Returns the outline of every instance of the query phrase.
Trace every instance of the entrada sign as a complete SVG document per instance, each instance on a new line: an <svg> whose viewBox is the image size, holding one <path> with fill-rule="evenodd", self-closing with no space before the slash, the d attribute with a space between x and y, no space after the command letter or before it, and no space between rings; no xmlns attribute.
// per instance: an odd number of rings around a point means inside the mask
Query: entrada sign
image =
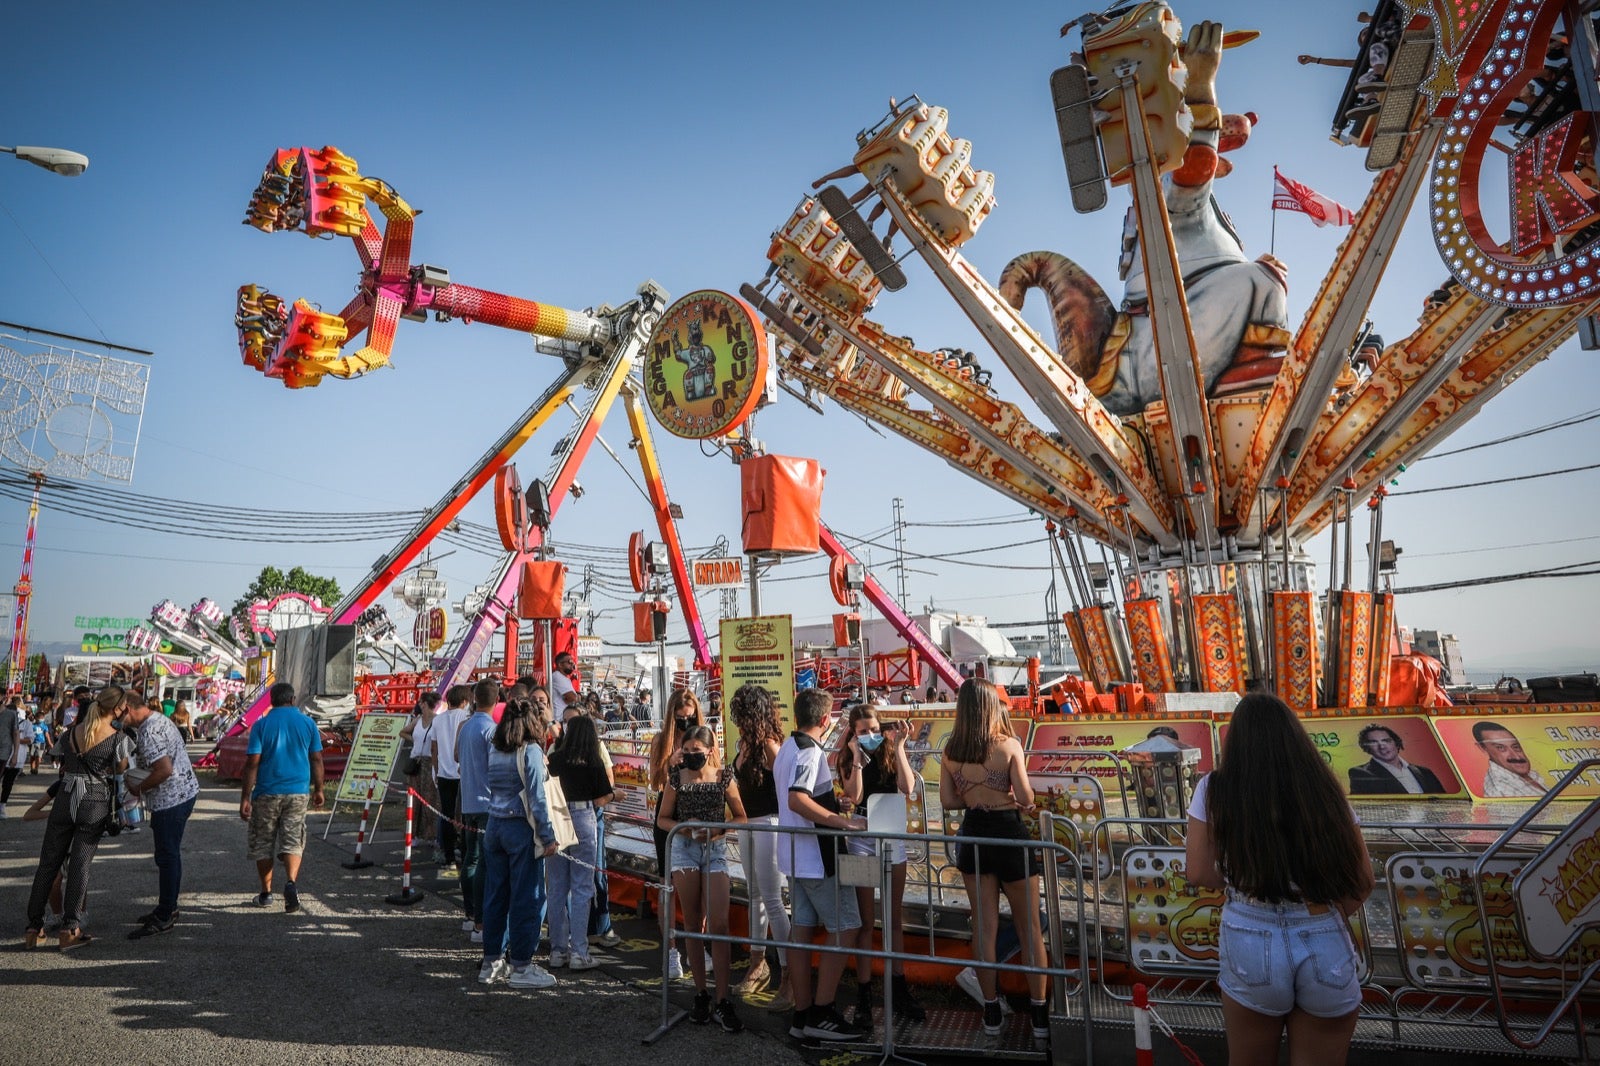
<svg viewBox="0 0 1600 1066"><path fill-rule="evenodd" d="M755 408L765 383L766 337L759 317L746 302L721 291L703 290L686 295L666 310L655 328L643 364L647 404L663 428L675 435L692 439L707 439L723 436L741 424Z"/></svg>
<svg viewBox="0 0 1600 1066"><path fill-rule="evenodd" d="M1580 108L1528 138L1507 155L1511 237L1506 248L1493 238L1482 216L1480 178L1499 123L1528 83L1544 73L1546 54L1557 19L1571 6L1563 0L1399 0L1407 15L1431 17L1435 40L1433 64L1421 88L1446 126L1434 159L1428 209L1436 244L1451 274L1479 298L1514 307L1550 307L1592 300L1600 291L1600 236L1532 262L1526 256L1552 249L1560 237L1574 233L1600 219L1600 194L1577 175L1576 158L1592 127L1591 116Z"/></svg>
<svg viewBox="0 0 1600 1066"><path fill-rule="evenodd" d="M696 588L703 590L742 587L744 579L741 560L737 558L696 559L693 563L693 583Z"/></svg>

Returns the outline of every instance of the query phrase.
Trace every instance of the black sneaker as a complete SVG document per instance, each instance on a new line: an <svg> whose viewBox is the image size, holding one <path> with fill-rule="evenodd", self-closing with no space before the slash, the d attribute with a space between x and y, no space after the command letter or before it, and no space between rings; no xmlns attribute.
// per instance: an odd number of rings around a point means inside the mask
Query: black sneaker
<svg viewBox="0 0 1600 1066"><path fill-rule="evenodd" d="M294 882L286 882L284 889L284 909L286 913L292 913L300 910L300 903L297 888Z"/></svg>
<svg viewBox="0 0 1600 1066"><path fill-rule="evenodd" d="M796 1009L792 1014L790 1026L788 1032L791 1038L804 1040L806 1023L808 1018L808 1010Z"/></svg>
<svg viewBox="0 0 1600 1066"><path fill-rule="evenodd" d="M711 1002L711 994L706 991L698 991L695 995L692 1008L688 1019L695 1024L705 1024L711 1021L712 1017Z"/></svg>
<svg viewBox="0 0 1600 1066"><path fill-rule="evenodd" d="M851 1024L831 1004L826 1006L814 1006L811 1010L809 1018L804 1028L804 1036L814 1039L829 1041L853 1041L863 1039L867 1034L861 1029Z"/></svg>
<svg viewBox="0 0 1600 1066"><path fill-rule="evenodd" d="M903 974L893 976L893 989L894 1011L897 1017L918 1023L926 1021L926 1011L913 996L908 982Z"/></svg>
<svg viewBox="0 0 1600 1066"><path fill-rule="evenodd" d="M1036 1003L1031 1005L1032 1036L1037 1041L1049 1040L1050 1032L1049 1008L1047 1003Z"/></svg>
<svg viewBox="0 0 1600 1066"><path fill-rule="evenodd" d="M272 902L273 897L271 891L259 893L251 898L249 903L254 906L263 908L269 906Z"/></svg>
<svg viewBox="0 0 1600 1066"><path fill-rule="evenodd" d="M743 1023L738 1017L732 1004L728 999L723 999L717 1003L712 1015L715 1020L726 1033L737 1033L742 1031L744 1027Z"/></svg>
<svg viewBox="0 0 1600 1066"><path fill-rule="evenodd" d="M136 918L134 924L139 925L143 925L153 921L159 920L158 912L154 910ZM175 910L171 916L174 921L180 915L181 911Z"/></svg>
<svg viewBox="0 0 1600 1066"><path fill-rule="evenodd" d="M999 1000L998 999L984 1003L983 1008L983 1028L985 1035L996 1036L1001 1033L1003 1026L1003 1015Z"/></svg>
<svg viewBox="0 0 1600 1066"><path fill-rule="evenodd" d="M157 935L171 931L175 927L176 916L163 921L152 916L137 928L128 934L128 938L132 940L140 939Z"/></svg>
<svg viewBox="0 0 1600 1066"><path fill-rule="evenodd" d="M873 1024L873 1005L872 986L871 981L857 985L857 993L856 1004L850 1016L850 1020L853 1025L864 1030L870 1030Z"/></svg>

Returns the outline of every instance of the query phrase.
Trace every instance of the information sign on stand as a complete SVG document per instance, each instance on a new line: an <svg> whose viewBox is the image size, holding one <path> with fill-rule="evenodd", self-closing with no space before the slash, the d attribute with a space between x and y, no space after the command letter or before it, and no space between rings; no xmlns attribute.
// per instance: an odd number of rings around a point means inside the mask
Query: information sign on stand
<svg viewBox="0 0 1600 1066"><path fill-rule="evenodd" d="M334 799L336 803L364 803L368 796L368 785L376 779L373 797L380 805L384 800L395 760L404 742L402 732L409 716L404 714L368 713L360 719L348 758Z"/></svg>

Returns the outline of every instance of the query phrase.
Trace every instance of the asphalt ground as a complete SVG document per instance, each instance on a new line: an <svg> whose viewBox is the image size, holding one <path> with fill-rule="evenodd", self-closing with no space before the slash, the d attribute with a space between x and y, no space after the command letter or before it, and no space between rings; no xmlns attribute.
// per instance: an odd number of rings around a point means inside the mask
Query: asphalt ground
<svg viewBox="0 0 1600 1066"><path fill-rule="evenodd" d="M800 1063L841 1057L817 1050L804 1057L777 1016L745 1007L746 1033L682 1022L648 1048L641 1043L661 1022L659 947L652 922L618 914L625 953L595 949L602 968L575 974L559 969L554 990L524 991L476 983L481 951L463 932L455 879L437 877L431 864L418 865L422 901L404 908L384 902L399 886L398 835L386 830L369 854L381 864L361 871L347 871L355 818L342 810L327 843L320 838L327 815L313 813L299 884L303 910L286 915L279 896L267 910L253 906L254 866L245 858L245 829L237 814L238 786L219 786L208 772L184 841L184 889L176 929L138 942L125 939L135 918L155 904L156 877L149 830L104 839L91 867L88 911L93 943L64 954L52 946L24 951L21 933L44 824L18 818L53 778L47 774L20 777L0 829L0 914L6 917L0 949L0 1064L163 1064L425 1064L562 1063L616 1066L621 1063ZM692 991L686 983L671 994L686 1009Z"/></svg>

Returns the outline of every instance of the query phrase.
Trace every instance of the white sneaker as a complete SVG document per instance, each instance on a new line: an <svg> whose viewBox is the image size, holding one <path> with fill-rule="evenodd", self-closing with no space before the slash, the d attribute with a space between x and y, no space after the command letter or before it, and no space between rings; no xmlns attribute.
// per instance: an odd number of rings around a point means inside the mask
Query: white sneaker
<svg viewBox="0 0 1600 1066"><path fill-rule="evenodd" d="M7 818L6 804L0 804L0 819Z"/></svg>
<svg viewBox="0 0 1600 1066"><path fill-rule="evenodd" d="M511 975L511 966L505 959L499 958L484 963L479 967L478 982L488 985L503 982Z"/></svg>
<svg viewBox="0 0 1600 1066"><path fill-rule="evenodd" d="M572 956L568 965L571 971L585 971L595 969L599 966L599 962L587 955L581 956L575 955Z"/></svg>
<svg viewBox="0 0 1600 1066"><path fill-rule="evenodd" d="M608 948L614 948L622 942L622 937L613 930L602 934L591 935L587 938L590 945L596 945Z"/></svg>
<svg viewBox="0 0 1600 1066"><path fill-rule="evenodd" d="M667 976L669 980L680 980L684 978L684 973L680 953L676 950L670 950L668 957L668 963Z"/></svg>
<svg viewBox="0 0 1600 1066"><path fill-rule="evenodd" d="M469 933L469 941L474 944L482 944L484 937L483 931L475 928Z"/></svg>
<svg viewBox="0 0 1600 1066"><path fill-rule="evenodd" d="M549 959L549 965L551 969L564 967L568 965L568 952L552 950L550 954Z"/></svg>
<svg viewBox="0 0 1600 1066"><path fill-rule="evenodd" d="M965 967L959 972L956 978L957 985L982 1007L985 1002L975 969L971 967ZM1012 1007L1003 995L999 1000L1003 1014L1012 1014Z"/></svg>
<svg viewBox="0 0 1600 1066"><path fill-rule="evenodd" d="M531 963L520 970L514 970L508 979L509 986L517 988L546 989L555 986L557 982L553 975L536 964Z"/></svg>
<svg viewBox="0 0 1600 1066"><path fill-rule="evenodd" d="M475 926L474 922L469 919L463 919L461 926L462 931L470 933L474 930Z"/></svg>

